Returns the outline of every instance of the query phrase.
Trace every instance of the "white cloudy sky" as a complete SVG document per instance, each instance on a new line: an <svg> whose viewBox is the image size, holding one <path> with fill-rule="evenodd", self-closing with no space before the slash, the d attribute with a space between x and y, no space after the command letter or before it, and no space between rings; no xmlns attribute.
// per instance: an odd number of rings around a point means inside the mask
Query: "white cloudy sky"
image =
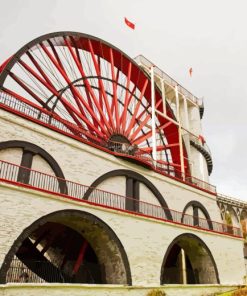
<svg viewBox="0 0 247 296"><path fill-rule="evenodd" d="M213 155L214 165L214 170L211 177L211 183L216 184L218 192L247 200L247 159L246 155L247 141L246 129L247 125L247 23L247 1L241 0L121 0L0 0L0 63L6 59L27 42L45 33L59 31L77 31L97 36L115 45L132 57L142 54L199 97L204 97L205 107L205 114L203 120L204 135ZM136 24L136 30L132 31L124 25L123 20L125 16ZM188 70L192 66L194 70L193 79L189 78Z"/></svg>

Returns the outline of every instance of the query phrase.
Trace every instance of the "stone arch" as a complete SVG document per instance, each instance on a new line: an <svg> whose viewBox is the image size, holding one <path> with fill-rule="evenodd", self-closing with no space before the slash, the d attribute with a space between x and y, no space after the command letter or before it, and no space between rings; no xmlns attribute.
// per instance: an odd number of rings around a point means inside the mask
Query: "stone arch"
<svg viewBox="0 0 247 296"><path fill-rule="evenodd" d="M219 208L222 221L224 221L225 207L223 203L219 202L217 202Z"/></svg>
<svg viewBox="0 0 247 296"><path fill-rule="evenodd" d="M136 180L136 181L144 184L154 195L158 201L159 203L164 209L165 214L167 219L172 220L173 220L172 215L164 198L158 189L154 186L152 182L142 175L136 172L130 170L120 169L108 172L99 177L91 184L89 188L86 192L84 196L84 199L88 200L93 191L97 188L98 185L109 178L118 176L122 176L126 177L127 182L126 191L126 196L130 197L135 198L134 196L131 196L127 193L131 190L128 187L128 180L132 179Z"/></svg>
<svg viewBox="0 0 247 296"><path fill-rule="evenodd" d="M169 246L165 254L162 265L161 270L161 276L160 280L161 284L177 284L181 283L196 284L220 284L219 277L217 267L214 259L211 252L207 246L200 238L193 234L185 233L180 235L173 240ZM186 269L186 272L181 271Z"/></svg>
<svg viewBox="0 0 247 296"><path fill-rule="evenodd" d="M242 231L243 236L246 240L247 236L247 211L246 209L242 209L241 213L240 214L240 220Z"/></svg>
<svg viewBox="0 0 247 296"><path fill-rule="evenodd" d="M240 213L240 220L247 219L247 210L246 209L242 209L242 211Z"/></svg>
<svg viewBox="0 0 247 296"><path fill-rule="evenodd" d="M77 239L80 237L82 243L86 242L91 247L90 251L96 255L97 259L97 271L100 275L99 283L112 284L124 284L131 285L132 283L130 267L127 255L121 242L115 233L107 224L97 217L92 214L83 211L75 210L63 210L54 212L40 218L27 227L14 242L11 248L7 254L0 270L0 283L6 283L6 276L14 256L18 256L30 269L37 260L33 260L33 264L30 266L30 254L36 254L40 248L37 258L49 265L49 270L56 274L59 268L58 263L61 252L66 246L59 246L57 241L52 243L48 249L47 244L51 239L45 231L39 233L38 229L43 229L49 222L49 227L53 226L57 227L58 238L61 234L61 230L68 229L72 230L70 234L76 233ZM67 262L66 271L63 265L63 270L60 269L59 275L62 275L63 281L72 282L82 282L82 279L74 281L71 275L71 271L74 271L79 255L76 261L71 260ZM48 277L40 273L36 264L35 271L41 278L48 282L51 282ZM45 255L41 248L46 248L48 252L50 262L47 263L47 258L41 258L40 254ZM24 243L25 248L29 248L26 255L23 255L24 249L21 249ZM56 275L56 282L62 282L61 278ZM66 241L74 242L72 238L67 237ZM77 245L78 250L83 250L83 244L80 249ZM74 263L72 267L71 261ZM45 243L42 244L42 239ZM54 264L52 267L50 263ZM75 253L74 245L73 249Z"/></svg>
<svg viewBox="0 0 247 296"><path fill-rule="evenodd" d="M32 161L34 155L38 155L42 157L49 165L52 169L56 177L59 178L58 181L60 189L60 192L66 194L67 192L67 188L66 184L63 180L65 179L63 172L56 160L46 151L42 148L32 143L25 141L16 140L12 140L10 141L0 142L0 150L5 149L18 148L22 148L23 152L21 163L20 165L23 167L31 169ZM30 172L31 171L20 168L18 174L17 181L24 183L28 183L29 181Z"/></svg>
<svg viewBox="0 0 247 296"><path fill-rule="evenodd" d="M240 220L237 214L237 213L233 207L229 205L227 205L227 207L225 209L225 214L224 216L226 224L228 224L230 226L236 227L240 227ZM230 222L230 217L231 219L231 223L227 223ZM228 217L229 221L227 219Z"/></svg>
<svg viewBox="0 0 247 296"><path fill-rule="evenodd" d="M207 221L206 221L208 225L204 224L202 226L210 229L213 230L213 227L211 219L209 214L207 210L204 206L204 205L199 202L195 200L188 202L184 208L181 221L183 223L186 216L186 210L190 207L194 208L193 209L193 224L194 226L198 226L200 225L199 216L198 210L201 210L205 217Z"/></svg>

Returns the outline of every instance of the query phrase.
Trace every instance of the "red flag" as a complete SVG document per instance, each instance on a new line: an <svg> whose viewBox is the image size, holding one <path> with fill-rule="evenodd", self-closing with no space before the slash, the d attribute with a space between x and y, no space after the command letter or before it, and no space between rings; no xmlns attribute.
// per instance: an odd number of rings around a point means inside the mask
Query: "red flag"
<svg viewBox="0 0 247 296"><path fill-rule="evenodd" d="M131 22L125 17L124 20L125 20L125 24L130 27L130 28L134 30L135 28L135 24Z"/></svg>
<svg viewBox="0 0 247 296"><path fill-rule="evenodd" d="M192 77L192 75L193 69L191 68L190 67L189 72L190 77Z"/></svg>

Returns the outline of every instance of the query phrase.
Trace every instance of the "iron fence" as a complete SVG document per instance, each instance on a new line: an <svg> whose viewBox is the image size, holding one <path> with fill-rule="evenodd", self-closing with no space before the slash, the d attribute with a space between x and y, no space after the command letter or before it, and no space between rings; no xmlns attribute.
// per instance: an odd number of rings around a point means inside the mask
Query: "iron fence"
<svg viewBox="0 0 247 296"><path fill-rule="evenodd" d="M27 187L46 192L64 196L65 197L92 204L129 212L165 221L186 225L220 233L229 234L237 237L241 236L240 228L229 226L221 223L190 215L156 205L146 202L109 192L90 187L63 179L34 170L4 161L0 161L0 180L21 186Z"/></svg>
<svg viewBox="0 0 247 296"><path fill-rule="evenodd" d="M6 276L6 282L9 283L42 283L46 282L40 275L44 274L44 275L50 279L50 282L64 282L62 273L58 270L54 270L50 262L34 261L29 260L28 264L29 266L33 266L34 268L33 269L38 273L36 273L21 261L16 258L12 260Z"/></svg>

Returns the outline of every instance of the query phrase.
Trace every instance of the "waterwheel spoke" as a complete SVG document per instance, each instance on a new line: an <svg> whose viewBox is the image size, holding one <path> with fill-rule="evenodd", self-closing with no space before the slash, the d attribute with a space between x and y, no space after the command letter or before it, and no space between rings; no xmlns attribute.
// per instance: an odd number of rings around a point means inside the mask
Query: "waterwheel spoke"
<svg viewBox="0 0 247 296"><path fill-rule="evenodd" d="M110 107L106 93L102 80L100 77L100 72L99 65L95 56L94 51L92 44L90 40L88 40L88 41L90 52L93 62L95 69L96 72L99 77L99 83L103 98L105 106L106 106L107 113L111 126L114 127L114 121L112 116Z"/></svg>
<svg viewBox="0 0 247 296"><path fill-rule="evenodd" d="M118 130L119 126L119 114L118 105L117 90L116 77L114 69L114 61L112 48L110 48L110 56L111 72L113 83L113 103L114 101L113 105L115 110L116 127Z"/></svg>
<svg viewBox="0 0 247 296"><path fill-rule="evenodd" d="M145 141L149 138L152 137L152 131L150 128L150 131L144 135L139 137L135 140L132 142L137 145ZM166 123L158 128L156 128L156 132L160 131L158 130L163 130L172 124L172 122L167 122L169 123Z"/></svg>
<svg viewBox="0 0 247 296"><path fill-rule="evenodd" d="M101 108L99 103L89 82L83 69L82 65L75 54L70 44L67 40L68 39L64 38L66 44L69 50L69 51L73 58L86 86L86 91L88 98L89 106L92 106L91 108L93 109L91 97L98 111L104 119L105 119L103 115L103 111ZM107 133L101 121L97 119L97 124L103 129L105 133ZM108 120L104 120L104 124L105 124L108 130L110 130L110 127L108 122L106 121Z"/></svg>
<svg viewBox="0 0 247 296"><path fill-rule="evenodd" d="M124 103L124 109L122 115L120 119L120 122L122 126L122 130L125 130L126 124L126 119L127 111L130 100L134 93L135 87L134 88L130 96L129 93L127 90L129 90L130 86L130 80L132 67L132 63L130 61L128 64L128 71L126 85L126 89Z"/></svg>
<svg viewBox="0 0 247 296"><path fill-rule="evenodd" d="M151 87L150 79L146 72L123 53L102 40L78 33L63 32L44 36L25 46L8 61L6 72L4 66L1 66L0 86L2 90L12 94L15 98L47 114L50 126L55 123L55 119L61 122L63 127L67 127L65 132L74 137L84 139L108 149L112 152L122 153L119 149L115 151L118 147L112 148L109 143L114 142L126 143L127 151L133 158L139 154L151 154L153 150L153 145L151 119ZM178 126L157 111L154 119L155 127L156 150L159 160L158 165L179 167L181 162L178 142ZM163 102L160 92L156 91L156 109L161 111ZM172 110L167 103L167 115L175 120ZM188 168L188 163L185 159L185 164ZM141 161L140 157L135 160ZM39 120L38 116L35 121Z"/></svg>
<svg viewBox="0 0 247 296"><path fill-rule="evenodd" d="M52 62L58 70L70 87L70 88L75 99L76 100L80 100L91 116L93 118L98 121L98 123L100 122L96 116L94 112L95 111L91 109L89 105L74 86L64 70L63 70L50 53L46 47L42 44L40 45L48 57ZM106 132L102 124L100 123L101 128L103 132ZM96 127L95 129L97 130Z"/></svg>
<svg viewBox="0 0 247 296"><path fill-rule="evenodd" d="M147 86L148 84L148 79L146 79L145 83L144 83L140 97L135 107L133 115L128 128L126 131L126 135L127 133L128 135L133 128L136 123L136 120L137 114L139 110L141 103L143 97Z"/></svg>

